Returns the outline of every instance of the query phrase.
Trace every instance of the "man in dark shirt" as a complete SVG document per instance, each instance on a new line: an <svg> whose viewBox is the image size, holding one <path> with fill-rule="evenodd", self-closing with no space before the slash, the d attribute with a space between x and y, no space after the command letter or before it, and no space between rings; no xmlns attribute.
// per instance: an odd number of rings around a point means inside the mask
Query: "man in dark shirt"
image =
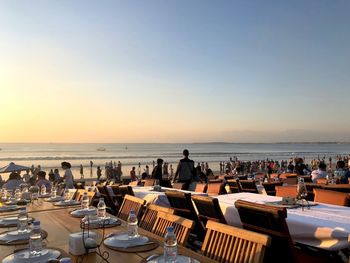
<svg viewBox="0 0 350 263"><path fill-rule="evenodd" d="M189 159L188 156L189 156L189 152L186 148L183 152L184 158L180 160L179 164L178 164L174 179L174 183L175 182L177 178L178 176L178 178L177 182L181 183L185 183L185 189L187 189L191 182L195 173L194 161Z"/></svg>

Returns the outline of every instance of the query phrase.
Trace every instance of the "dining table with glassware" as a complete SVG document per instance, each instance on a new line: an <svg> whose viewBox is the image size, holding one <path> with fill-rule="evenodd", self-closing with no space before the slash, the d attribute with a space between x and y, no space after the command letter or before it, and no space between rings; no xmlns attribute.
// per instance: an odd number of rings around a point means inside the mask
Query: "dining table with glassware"
<svg viewBox="0 0 350 263"><path fill-rule="evenodd" d="M47 232L47 236L44 242L44 250L49 248L57 253L63 253L62 255L71 257L73 262L82 257L76 256L70 253L69 244L75 242L70 242L73 233L88 233L96 238L94 242L90 240L85 239L84 247L88 248L90 243L98 244L97 252L90 252L84 256L84 262L102 262L101 255L111 262L116 262L116 258L120 262L159 262L152 259L162 257L163 251L164 237L160 237L148 231L138 228L138 237L137 241L143 243L139 245L131 243L132 239L128 238L128 227L126 222L119 220L120 224L110 227L104 227L88 228L84 225L87 221L81 218L71 216L72 207L58 210L40 211L32 212L31 215L40 222L41 227ZM209 263L213 261L191 250L178 245L178 258L191 259L183 262L200 262ZM12 254L14 250L18 250L27 247L28 245L19 244L10 246L1 246L0 253L0 257L4 258Z"/></svg>
<svg viewBox="0 0 350 263"><path fill-rule="evenodd" d="M295 205L281 205L282 198L280 197L242 192L244 193L239 193L214 196L218 199L220 207L228 224L235 226L241 226L240 216L235 206L235 200L244 200L257 203L272 205L285 206L287 209L287 224L293 241L307 245L333 251L341 249L348 248L348 237L350 233L350 208L348 207L319 203L310 202L307 208L307 203L303 203L302 207L299 202Z"/></svg>

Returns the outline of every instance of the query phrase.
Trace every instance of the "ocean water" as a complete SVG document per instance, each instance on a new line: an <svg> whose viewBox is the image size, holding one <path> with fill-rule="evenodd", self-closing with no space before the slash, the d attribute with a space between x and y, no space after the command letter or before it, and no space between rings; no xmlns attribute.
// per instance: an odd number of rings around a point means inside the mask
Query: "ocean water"
<svg viewBox="0 0 350 263"><path fill-rule="evenodd" d="M95 177L97 164L104 170L105 163L111 161L116 162L121 161L124 175L128 175L132 166L137 166L140 161L142 169L148 164L152 171L152 161L161 158L166 162L173 165L175 170L178 161L182 156L182 152L186 147L190 152L190 158L197 162L208 162L210 167L215 171L219 170L219 161L228 161L230 157L236 156L242 160L260 160L264 159L283 160L297 156L306 158L306 160L310 160L319 156L334 157L339 154L347 156L350 152L350 144L342 143L273 143L269 144L263 143L206 143L172 144L162 143L158 144L150 143L143 143L123 144L119 143L109 144L71 144L41 143L30 144L28 143L2 143L0 146L0 168L6 165L11 161L21 165L29 166L34 165L40 165L47 173L50 169L59 168L62 161L67 161L71 163L74 176L79 178L79 166L81 163L84 167L84 174L88 177ZM91 172L89 163L92 159L94 164ZM6 174L2 174L3 178L6 179Z"/></svg>

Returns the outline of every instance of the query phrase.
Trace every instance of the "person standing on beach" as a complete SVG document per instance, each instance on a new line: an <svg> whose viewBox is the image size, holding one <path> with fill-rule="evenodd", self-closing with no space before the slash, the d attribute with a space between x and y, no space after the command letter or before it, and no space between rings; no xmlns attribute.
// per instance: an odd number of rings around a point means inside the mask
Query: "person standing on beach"
<svg viewBox="0 0 350 263"><path fill-rule="evenodd" d="M80 164L80 174L82 180L84 177L83 166L84 165Z"/></svg>
<svg viewBox="0 0 350 263"><path fill-rule="evenodd" d="M71 168L71 164L68 162L62 162L61 165L62 169L64 170L63 181L65 184L65 188L68 189L75 189L74 184L74 180L72 172L70 168Z"/></svg>
<svg viewBox="0 0 350 263"><path fill-rule="evenodd" d="M159 184L160 186L164 186L163 183L163 161L164 163L163 159L159 159L161 158L157 159L157 164L154 168L152 172L152 179L159 180Z"/></svg>
<svg viewBox="0 0 350 263"><path fill-rule="evenodd" d="M188 188L195 174L195 170L194 161L190 159L189 158L189 152L186 148L184 151L183 149L183 154L184 158L180 160L174 177L174 182L185 183L185 189L189 189Z"/></svg>
<svg viewBox="0 0 350 263"><path fill-rule="evenodd" d="M136 173L135 169L137 168L133 167L132 168L131 172L130 170L130 175L131 181L136 181L139 179L136 177Z"/></svg>
<svg viewBox="0 0 350 263"><path fill-rule="evenodd" d="M102 171L100 167L101 166L97 166L97 178L99 181L102 175Z"/></svg>

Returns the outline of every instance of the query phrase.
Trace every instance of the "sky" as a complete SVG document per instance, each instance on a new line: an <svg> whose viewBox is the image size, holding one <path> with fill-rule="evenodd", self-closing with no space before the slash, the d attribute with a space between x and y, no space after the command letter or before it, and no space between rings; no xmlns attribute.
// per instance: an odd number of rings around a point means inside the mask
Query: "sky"
<svg viewBox="0 0 350 263"><path fill-rule="evenodd" d="M1 104L0 142L213 142L350 141L349 103L350 87L350 1L305 0L285 1L228 1L184 0L114 1L62 0L52 1L1 0L0 5L0 93Z"/></svg>

